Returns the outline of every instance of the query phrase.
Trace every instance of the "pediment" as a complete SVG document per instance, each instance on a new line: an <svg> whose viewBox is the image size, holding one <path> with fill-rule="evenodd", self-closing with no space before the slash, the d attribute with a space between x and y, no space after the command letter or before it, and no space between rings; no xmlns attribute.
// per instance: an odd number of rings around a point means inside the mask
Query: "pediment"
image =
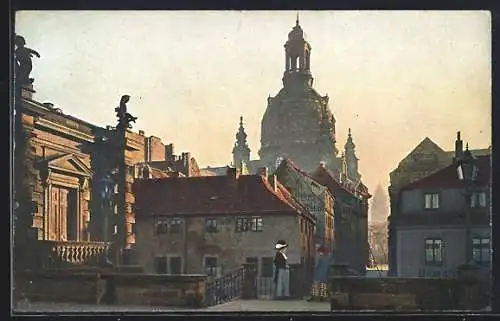
<svg viewBox="0 0 500 321"><path fill-rule="evenodd" d="M92 170L77 156L73 154L63 154L54 156L47 158L42 161L46 167L46 168L60 171L75 174L81 176L89 177L93 175Z"/></svg>

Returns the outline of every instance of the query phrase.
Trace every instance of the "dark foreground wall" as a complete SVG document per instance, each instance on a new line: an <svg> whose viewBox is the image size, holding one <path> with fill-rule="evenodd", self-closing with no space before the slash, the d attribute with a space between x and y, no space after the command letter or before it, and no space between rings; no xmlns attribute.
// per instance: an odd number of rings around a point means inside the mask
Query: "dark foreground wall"
<svg viewBox="0 0 500 321"><path fill-rule="evenodd" d="M19 300L25 298L32 301L61 302L92 304L104 303L109 304L167 306L181 306L198 307L203 304L205 289L206 275L156 275L110 272L99 273L88 271L59 271L27 272L15 283L15 299Z"/></svg>
<svg viewBox="0 0 500 321"><path fill-rule="evenodd" d="M478 282L472 283L457 279L427 278L395 278L391 277L381 278L345 277L334 277L330 279L330 293L337 293L360 294L390 294L401 295L401 298L409 294L415 298L415 304L418 309L438 309L469 308L483 308L489 304L489 284Z"/></svg>

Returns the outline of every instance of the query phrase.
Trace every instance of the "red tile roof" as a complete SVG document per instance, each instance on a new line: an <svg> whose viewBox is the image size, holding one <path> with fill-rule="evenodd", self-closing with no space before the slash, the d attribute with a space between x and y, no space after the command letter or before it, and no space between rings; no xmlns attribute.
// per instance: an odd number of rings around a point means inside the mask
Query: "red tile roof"
<svg viewBox="0 0 500 321"><path fill-rule="evenodd" d="M136 180L133 185L136 201L136 217L154 215L231 214L256 214L277 213L298 215L300 208L282 185L278 183L276 192L268 180L259 175L241 175L237 178L229 176L178 177L142 180Z"/></svg>
<svg viewBox="0 0 500 321"><path fill-rule="evenodd" d="M457 172L457 165L454 163L428 176L402 187L402 190L408 190L430 188L461 188L464 186L462 181L459 180ZM478 168L478 175L473 184L475 186L485 186L489 185L491 180L490 171L491 166L490 161L490 155L485 156L480 156L476 158L476 165Z"/></svg>
<svg viewBox="0 0 500 321"><path fill-rule="evenodd" d="M310 176L316 181L322 185L326 186L334 196L339 192L348 194L353 195L353 192L337 180L336 176L329 170L323 166L319 166ZM362 195L368 198L372 196L368 193L368 190L364 184L360 182L356 190Z"/></svg>

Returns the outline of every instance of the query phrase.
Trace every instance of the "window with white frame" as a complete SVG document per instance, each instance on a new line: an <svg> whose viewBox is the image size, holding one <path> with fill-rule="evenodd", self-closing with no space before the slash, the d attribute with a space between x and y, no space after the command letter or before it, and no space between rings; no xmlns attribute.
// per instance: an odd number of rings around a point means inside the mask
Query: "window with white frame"
<svg viewBox="0 0 500 321"><path fill-rule="evenodd" d="M217 275L217 257L214 257L209 256L205 257L205 270L207 275L216 277Z"/></svg>
<svg viewBox="0 0 500 321"><path fill-rule="evenodd" d="M484 192L474 192L471 194L470 203L470 207L473 208L483 208L487 206L486 197L486 193Z"/></svg>
<svg viewBox="0 0 500 321"><path fill-rule="evenodd" d="M171 218L168 223L170 233L180 233L182 229L181 226L182 228L183 219L179 217L173 217L175 218Z"/></svg>
<svg viewBox="0 0 500 321"><path fill-rule="evenodd" d="M217 233L218 231L217 223L217 219L215 218L206 218L205 221L205 231L209 233Z"/></svg>
<svg viewBox="0 0 500 321"><path fill-rule="evenodd" d="M440 239L435 238L437 239L426 239L425 242L425 260L426 264L435 265L441 265L443 261L443 254L444 250L443 245L443 241Z"/></svg>
<svg viewBox="0 0 500 321"><path fill-rule="evenodd" d="M439 193L425 193L424 196L424 200L425 204L424 205L425 209L438 209L440 204L440 197Z"/></svg>
<svg viewBox="0 0 500 321"><path fill-rule="evenodd" d="M472 241L472 249L473 253L472 254L474 262L478 263L482 263L489 262L490 260L490 238L484 237L475 237Z"/></svg>
<svg viewBox="0 0 500 321"><path fill-rule="evenodd" d="M166 234L168 231L168 220L165 218L160 218L162 217L158 218L157 217L155 229L157 235Z"/></svg>
<svg viewBox="0 0 500 321"><path fill-rule="evenodd" d="M261 217L252 217L251 220L251 231L255 232L258 231L263 231L263 218Z"/></svg>

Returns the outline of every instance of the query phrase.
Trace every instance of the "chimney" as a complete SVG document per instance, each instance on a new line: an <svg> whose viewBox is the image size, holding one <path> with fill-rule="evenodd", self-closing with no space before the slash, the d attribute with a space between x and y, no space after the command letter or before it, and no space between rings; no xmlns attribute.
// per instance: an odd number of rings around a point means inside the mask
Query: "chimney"
<svg viewBox="0 0 500 321"><path fill-rule="evenodd" d="M139 135L144 136L145 132L143 130L139 130Z"/></svg>
<svg viewBox="0 0 500 321"><path fill-rule="evenodd" d="M457 138L455 144L455 160L457 161L461 159L463 155L463 142L461 139L460 135L460 131L458 131L457 134Z"/></svg>
<svg viewBox="0 0 500 321"><path fill-rule="evenodd" d="M165 159L168 161L173 161L174 151L174 147L173 143L172 143L165 146Z"/></svg>
<svg viewBox="0 0 500 321"><path fill-rule="evenodd" d="M269 178L268 177L268 171L267 167L263 167L259 168L258 172L260 176L261 176L265 179Z"/></svg>

